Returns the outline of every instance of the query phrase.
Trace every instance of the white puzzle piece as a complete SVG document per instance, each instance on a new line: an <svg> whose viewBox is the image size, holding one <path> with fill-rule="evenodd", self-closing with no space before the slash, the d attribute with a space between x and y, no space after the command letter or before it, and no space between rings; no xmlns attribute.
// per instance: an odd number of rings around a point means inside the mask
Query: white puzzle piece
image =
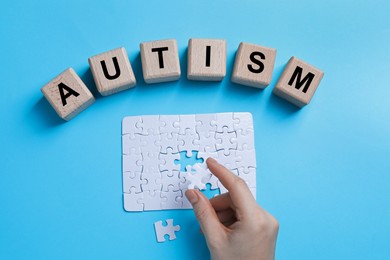
<svg viewBox="0 0 390 260"><path fill-rule="evenodd" d="M170 187L175 191L180 191L180 182L179 171L175 171L175 170L171 172L167 171L162 171L161 174L161 179L156 180L156 183L162 185L162 192L166 192L168 191Z"/></svg>
<svg viewBox="0 0 390 260"><path fill-rule="evenodd" d="M179 115L179 120L178 124L176 121L174 124L175 127L179 127L180 128L179 133L180 135L184 135L187 133L185 132L194 133L192 134L196 133L196 126L198 123L196 122L195 115Z"/></svg>
<svg viewBox="0 0 390 260"><path fill-rule="evenodd" d="M160 128L159 121L159 117L161 116L155 115L150 115L146 116L142 116L141 118L141 122L139 123L138 121L137 126L138 128L139 126L142 130L142 135L159 135L159 126Z"/></svg>
<svg viewBox="0 0 390 260"><path fill-rule="evenodd" d="M243 168L238 169L238 176L244 180L247 184L249 188L256 188L256 168L249 167L247 172L244 171Z"/></svg>
<svg viewBox="0 0 390 260"><path fill-rule="evenodd" d="M250 150L254 149L254 132L252 129L248 129L245 134L243 134L243 130L241 129L236 130L237 136L234 141L237 143L237 150Z"/></svg>
<svg viewBox="0 0 390 260"><path fill-rule="evenodd" d="M167 134L168 138L171 139L173 134L177 134L178 136L180 129L179 124L180 120L178 115L160 115L159 119L160 121L159 130L161 135L162 134Z"/></svg>
<svg viewBox="0 0 390 260"><path fill-rule="evenodd" d="M198 123L196 126L196 132L200 135L202 135L206 137L213 136L216 131L216 125L211 123L216 121L216 114L197 114L196 116L195 114L195 119Z"/></svg>
<svg viewBox="0 0 390 260"><path fill-rule="evenodd" d="M233 113L233 117L235 121L234 126L234 130L236 131L241 130L243 134L245 134L246 135L248 130L254 131L253 130L253 119L251 114L249 113Z"/></svg>
<svg viewBox="0 0 390 260"><path fill-rule="evenodd" d="M141 154L137 154L134 153L130 154L123 154L123 160L122 171L125 172L142 172L142 165L138 165L137 163L138 161L142 161L142 156Z"/></svg>
<svg viewBox="0 0 390 260"><path fill-rule="evenodd" d="M197 150L195 151L199 151L199 145L194 143L196 143L196 141L199 141L199 135L195 132L194 134L191 129L185 129L185 135L181 135L179 136L179 140L183 141L183 145L179 145L179 152L186 151L186 155L189 157L192 157L192 151Z"/></svg>
<svg viewBox="0 0 390 260"><path fill-rule="evenodd" d="M233 113L219 113L217 114L216 115L216 120L211 122L211 124L216 126L217 129L216 132L223 132L223 128L226 127L228 130L228 132L232 132L235 130L234 127L234 123L239 121L238 120L233 118Z"/></svg>
<svg viewBox="0 0 390 260"><path fill-rule="evenodd" d="M185 193L187 189L188 188L183 188L181 191L181 196L176 198L176 201L180 203L181 207L181 209L191 209L193 208L191 204L188 200L186 196L185 197Z"/></svg>
<svg viewBox="0 0 390 260"><path fill-rule="evenodd" d="M122 135L122 153L125 154L141 154L141 147L145 145L142 140L141 137L143 137L139 134L132 136L130 135L132 134L124 134L126 135Z"/></svg>
<svg viewBox="0 0 390 260"><path fill-rule="evenodd" d="M207 158L211 157L245 180L254 195L256 192L256 159L254 143L254 132L252 115L248 113L229 113L182 115L154 115L125 117L122 122L122 165L124 209L128 211L139 211L169 209L191 209L191 205L185 196L185 191L190 188L196 188L202 190L206 190L206 184L210 184L210 189L214 190L219 188L221 194L227 191L214 175L208 169L206 163ZM180 165L180 152L185 152L189 158L193 156L193 151L199 152L196 157L204 162L193 165ZM186 167L186 171L179 170Z"/></svg>
<svg viewBox="0 0 390 260"><path fill-rule="evenodd" d="M123 172L123 192L126 193L130 193L130 190L132 190L137 193L141 193L142 191L142 185L147 183L147 180L145 180L141 179L141 171L139 172L133 172L135 173L129 172Z"/></svg>
<svg viewBox="0 0 390 260"><path fill-rule="evenodd" d="M160 134L160 136L159 140L156 140L155 144L160 147L160 152L163 153L167 153L167 149L170 148L172 149L172 152L177 153L179 153L179 144L180 146L184 145L184 141L183 140L179 140L179 134L177 133L172 133L170 134L166 133L162 133L164 134Z"/></svg>
<svg viewBox="0 0 390 260"><path fill-rule="evenodd" d="M129 193L123 193L124 205L124 209L127 211L144 211L143 204L140 204L137 202L143 198L143 193L136 193L134 190L134 188L132 188Z"/></svg>
<svg viewBox="0 0 390 260"><path fill-rule="evenodd" d="M202 180L207 177L205 174L205 172L198 171L194 168L190 166L187 166L186 168L186 172L183 173L183 176L188 184L188 189L192 189L196 188L200 190L204 190L206 189L206 185L205 184Z"/></svg>
<svg viewBox="0 0 390 260"><path fill-rule="evenodd" d="M142 133L142 129L137 126L137 125L141 123L141 117L125 117L122 122L122 135L128 134L132 137L130 138L134 138L135 134L140 134Z"/></svg>
<svg viewBox="0 0 390 260"><path fill-rule="evenodd" d="M159 159L162 160L163 163L161 163L159 168L161 172L164 171L172 172L173 171L180 171L180 165L175 163L176 160L180 160L180 154L178 153L173 153L175 152L171 149L173 148L168 148L167 151L167 153L160 153L159 156L160 156Z"/></svg>
<svg viewBox="0 0 390 260"><path fill-rule="evenodd" d="M170 189L167 191L165 191L161 192L161 209L177 209L182 207L182 202L177 200L177 198L182 196L182 194L180 190L174 190L171 186Z"/></svg>
<svg viewBox="0 0 390 260"><path fill-rule="evenodd" d="M203 133L198 133L199 135L199 139L200 140L196 139L192 142L196 145L199 145L200 152L216 152L217 150L216 145L218 142L215 135L217 133L213 132L201 132Z"/></svg>
<svg viewBox="0 0 390 260"><path fill-rule="evenodd" d="M161 205L162 201L161 196L161 191L157 190L155 191L143 191L143 197L138 200L137 202L141 204L143 204L143 209L146 210L161 210Z"/></svg>
<svg viewBox="0 0 390 260"><path fill-rule="evenodd" d="M141 179L144 181L146 181L146 183L141 184L141 188L143 192L148 191L154 192L155 191L161 191L162 189L162 176L161 172L159 172L158 168L152 170L148 169L151 171L146 171L142 172Z"/></svg>
<svg viewBox="0 0 390 260"><path fill-rule="evenodd" d="M252 152L255 150L238 150L237 152L236 150L237 165L236 163L237 168L243 168L245 173L247 173L249 172L249 168L256 168L256 158L254 153Z"/></svg>
<svg viewBox="0 0 390 260"><path fill-rule="evenodd" d="M154 223L155 233L156 231L156 237L158 242L166 242L165 235L169 235L169 240L175 240L176 238L176 234L174 233L180 231L180 226L178 225L173 226L173 219L167 219L166 221L167 225L165 226L164 227L161 220Z"/></svg>
<svg viewBox="0 0 390 260"><path fill-rule="evenodd" d="M230 150L237 150L237 135L235 131L231 132L228 132L228 128L227 127L223 127L223 131L222 133L218 132L215 133L215 137L217 141L216 146L217 150L222 150L225 156L230 154Z"/></svg>

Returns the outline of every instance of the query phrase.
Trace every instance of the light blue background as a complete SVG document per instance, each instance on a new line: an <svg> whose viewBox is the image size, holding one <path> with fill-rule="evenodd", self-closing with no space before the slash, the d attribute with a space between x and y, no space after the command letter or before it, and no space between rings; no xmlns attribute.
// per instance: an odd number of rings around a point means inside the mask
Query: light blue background
<svg viewBox="0 0 390 260"><path fill-rule="evenodd" d="M248 111L254 114L258 168L258 202L281 222L276 254L278 259L389 259L390 253L390 49L390 1L211 1L207 0L181 1L177 0L125 1L32 1L2 0L0 6L1 63L0 78L0 174L0 259L46 258L119 259L141 258L200 259L209 255L192 210L128 213L122 209L121 170L121 118L129 115L156 114L207 113L234 111ZM127 49L138 83L136 88L108 97L97 96L97 102L70 122L64 124L42 96L40 88L67 67L73 67L96 95L95 89L87 61L88 57L121 46ZM288 59L294 55L322 69L326 73L310 105L300 110L270 94ZM227 77L220 83L189 82L186 78L186 56L187 42L190 37L226 38L227 42ZM233 84L230 79L236 49L241 41L277 48L277 57L271 85L263 91ZM143 81L139 53L140 41L177 38L183 75L179 81L165 84L146 85ZM155 242L153 222L171 217L182 226L176 241L159 244Z"/></svg>

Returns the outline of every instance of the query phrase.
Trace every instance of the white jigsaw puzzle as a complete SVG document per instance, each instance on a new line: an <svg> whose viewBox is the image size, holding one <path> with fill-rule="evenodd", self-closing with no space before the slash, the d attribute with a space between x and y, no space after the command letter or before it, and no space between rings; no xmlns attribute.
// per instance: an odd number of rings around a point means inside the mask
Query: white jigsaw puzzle
<svg viewBox="0 0 390 260"><path fill-rule="evenodd" d="M220 194L228 191L209 170L206 164L206 159L212 157L229 169L234 173L245 180L255 197L256 191L256 159L254 143L254 132L252 114L240 112L238 113L197 114L189 115L154 115L125 117L122 121L122 167L124 210L129 211L141 211L171 209L190 209L191 205L184 195L187 189L196 188L204 191L208 183L212 190L219 189ZM191 165L180 165L180 153L185 153L188 157L192 157L195 151L197 155L197 159L204 162ZM169 230L162 226L162 230ZM174 236L174 232L169 234Z"/></svg>

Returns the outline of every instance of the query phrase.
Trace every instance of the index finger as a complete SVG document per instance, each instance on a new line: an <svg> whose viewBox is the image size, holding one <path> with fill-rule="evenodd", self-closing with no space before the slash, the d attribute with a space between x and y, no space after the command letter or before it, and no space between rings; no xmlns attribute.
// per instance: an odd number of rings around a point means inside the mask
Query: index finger
<svg viewBox="0 0 390 260"><path fill-rule="evenodd" d="M255 200L246 183L239 177L235 175L222 165L220 164L214 159L210 157L206 162L210 170L220 181L229 192L231 200L233 204L237 210L241 210L244 212L251 212L254 208L255 204L257 205Z"/></svg>

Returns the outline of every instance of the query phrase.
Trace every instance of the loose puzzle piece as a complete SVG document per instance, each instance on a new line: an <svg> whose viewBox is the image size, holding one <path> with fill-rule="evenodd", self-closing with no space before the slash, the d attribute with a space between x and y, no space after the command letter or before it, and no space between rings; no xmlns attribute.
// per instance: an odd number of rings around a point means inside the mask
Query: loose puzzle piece
<svg viewBox="0 0 390 260"><path fill-rule="evenodd" d="M158 242L166 242L165 235L167 235L169 236L169 240L175 240L176 238L176 234L174 233L180 231L180 226L178 225L173 226L173 219L167 219L166 221L167 225L165 226L163 225L161 220L154 223L155 233L156 231L156 237Z"/></svg>
<svg viewBox="0 0 390 260"><path fill-rule="evenodd" d="M206 188L205 184L203 180L204 179L208 177L205 171L198 171L200 170L200 166L199 166L193 170L192 171L193 167L189 166L186 167L187 171L184 173L183 174L184 179L189 182L188 186L188 189L192 189L196 188L200 190L202 190Z"/></svg>
<svg viewBox="0 0 390 260"><path fill-rule="evenodd" d="M122 122L122 151L124 207L126 211L139 211L169 209L188 209L193 208L185 196L185 190L195 188L203 191L210 190L214 192L225 193L226 189L210 171L207 167L206 162L207 158L212 157L235 174L244 179L255 196L256 192L256 160L254 144L254 132L252 115L248 113L227 113L188 115L156 115L125 117Z"/></svg>

